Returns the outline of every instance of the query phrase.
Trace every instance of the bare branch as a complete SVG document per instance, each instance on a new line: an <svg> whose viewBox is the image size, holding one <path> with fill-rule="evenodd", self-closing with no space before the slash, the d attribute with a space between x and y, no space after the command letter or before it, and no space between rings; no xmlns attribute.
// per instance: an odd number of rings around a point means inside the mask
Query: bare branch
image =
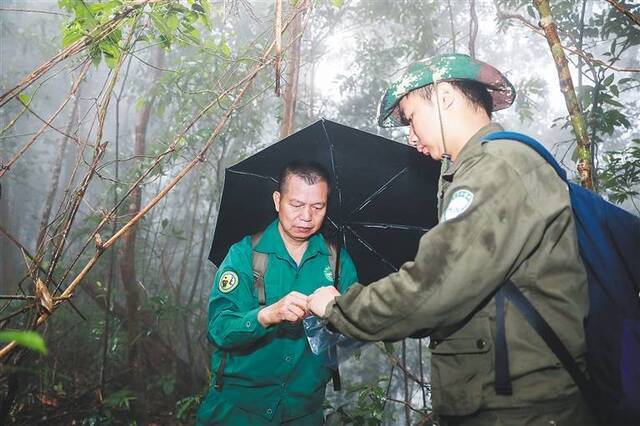
<svg viewBox="0 0 640 426"><path fill-rule="evenodd" d="M62 12L52 11L47 11L31 9L20 9L8 8L0 7L0 11L13 12L37 13L44 14L57 15L67 17L71 17L71 15Z"/></svg>
<svg viewBox="0 0 640 426"><path fill-rule="evenodd" d="M620 3L618 0L607 0L613 7L626 16L636 25L640 26L640 17L636 15L628 10L622 5Z"/></svg>

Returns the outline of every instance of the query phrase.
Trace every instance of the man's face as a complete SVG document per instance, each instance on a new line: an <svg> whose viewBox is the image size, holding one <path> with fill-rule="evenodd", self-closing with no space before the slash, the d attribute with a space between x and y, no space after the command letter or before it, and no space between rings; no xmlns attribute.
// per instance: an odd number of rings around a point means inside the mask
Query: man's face
<svg viewBox="0 0 640 426"><path fill-rule="evenodd" d="M328 194L328 186L326 182L322 181L310 185L303 179L295 175L288 175L283 194L277 191L273 195L274 204L279 218L281 230L290 238L297 241L305 241L318 231L322 225L326 213Z"/></svg>
<svg viewBox="0 0 640 426"><path fill-rule="evenodd" d="M413 91L402 98L399 104L400 110L402 114L409 123L409 144L414 147L421 153L431 157L436 160L441 160L443 152L442 136L439 121L439 112L435 102L436 93L432 95L432 100L427 100Z"/></svg>

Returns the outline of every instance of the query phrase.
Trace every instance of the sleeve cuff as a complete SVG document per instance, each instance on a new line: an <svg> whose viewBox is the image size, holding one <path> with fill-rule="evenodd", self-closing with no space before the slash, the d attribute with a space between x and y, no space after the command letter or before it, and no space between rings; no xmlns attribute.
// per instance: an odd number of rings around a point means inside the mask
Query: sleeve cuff
<svg viewBox="0 0 640 426"><path fill-rule="evenodd" d="M336 303L335 298L328 303L325 310L325 314L324 319L328 320L327 325L326 325L329 330L333 332L340 332L336 327L336 323L339 321L339 317L336 313L336 309L335 307Z"/></svg>
<svg viewBox="0 0 640 426"><path fill-rule="evenodd" d="M264 307L258 307L246 313L243 318L243 324L245 331L253 334L257 337L261 337L267 334L272 327L266 328L260 323L258 319L258 313Z"/></svg>

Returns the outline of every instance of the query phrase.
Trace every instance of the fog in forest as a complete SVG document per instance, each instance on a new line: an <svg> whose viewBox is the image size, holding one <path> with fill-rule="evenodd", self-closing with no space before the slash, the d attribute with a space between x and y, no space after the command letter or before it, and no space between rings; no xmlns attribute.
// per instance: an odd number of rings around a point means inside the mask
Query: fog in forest
<svg viewBox="0 0 640 426"><path fill-rule="evenodd" d="M283 138L323 118L406 143L407 128L381 129L376 122L378 102L385 88L413 62L443 52L467 53L500 69L515 85L518 95L512 108L495 113L494 119L508 129L530 134L545 144L576 181L576 141L553 57L533 3L525 0L457 0L435 1L331 0L282 2L280 53L274 48L277 20L275 1L213 0L150 1L0 0L0 84L3 95L0 111L0 330L30 330L44 311L48 319L36 329L45 341L47 354L21 346L2 355L0 370L0 424L97 424L104 423L193 424L196 408L209 386L211 345L207 338L207 302L216 268L207 258L216 224L225 169ZM607 1L555 0L550 2L591 143L595 191L631 212L640 215L640 107L640 25ZM355 424L431 424L428 337L390 344L372 343L340 366L343 390L335 393L328 384L328 408L336 425L348 418ZM618 2L638 16L637 2ZM138 221L138 211L152 205ZM72 298L63 293L73 284ZM43 302L43 287L51 301ZM112 26L105 36L95 35Z"/></svg>

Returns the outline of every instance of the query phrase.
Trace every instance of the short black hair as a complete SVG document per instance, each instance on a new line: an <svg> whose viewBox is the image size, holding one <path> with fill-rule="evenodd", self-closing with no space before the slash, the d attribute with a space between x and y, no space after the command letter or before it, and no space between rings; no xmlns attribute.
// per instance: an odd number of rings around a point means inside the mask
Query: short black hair
<svg viewBox="0 0 640 426"><path fill-rule="evenodd" d="M312 185L322 181L326 183L330 193L331 189L331 182L328 171L320 164L314 161L310 161L302 159L297 159L288 163L281 169L278 182L278 191L283 194L286 187L286 182L289 177L293 175L297 176L304 180L307 184Z"/></svg>
<svg viewBox="0 0 640 426"><path fill-rule="evenodd" d="M474 80L453 80L447 82L460 91L468 101L470 105L477 109L483 109L487 114L490 119L492 117L493 105L493 100L486 85ZM425 99L430 100L434 90L434 85L430 83L430 85L419 88L412 91Z"/></svg>

